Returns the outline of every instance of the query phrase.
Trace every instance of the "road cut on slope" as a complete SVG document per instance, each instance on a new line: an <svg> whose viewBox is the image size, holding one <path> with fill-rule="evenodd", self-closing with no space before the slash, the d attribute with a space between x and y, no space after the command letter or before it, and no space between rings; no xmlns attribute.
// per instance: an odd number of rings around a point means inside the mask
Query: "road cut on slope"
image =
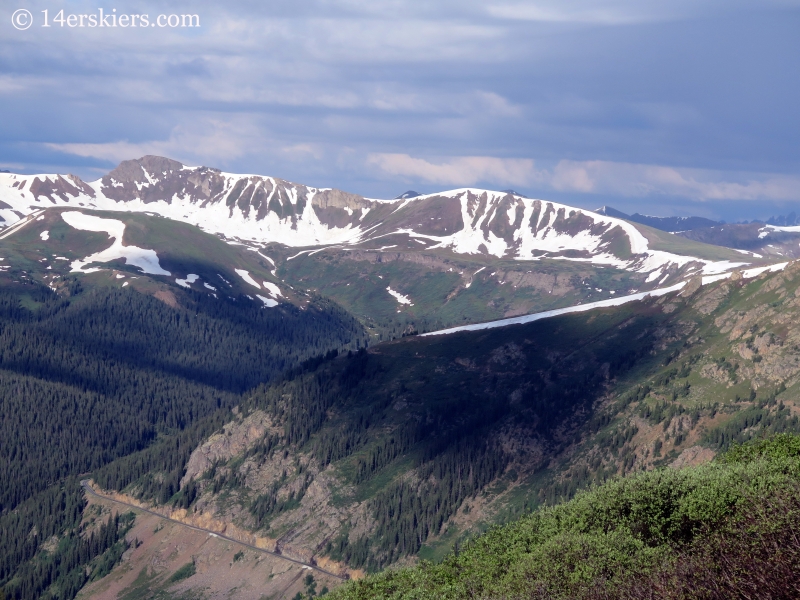
<svg viewBox="0 0 800 600"><path fill-rule="evenodd" d="M172 519L152 510L147 509L137 505L118 500L96 492L91 486L88 480L82 480L81 485L86 493L103 500L124 506L128 508L156 516L167 521L186 527L193 530L206 533L210 536L240 545L249 549L269 555L301 566L305 569L316 571L340 580L348 580L349 576L344 577L323 569L315 565L288 557L277 552L273 552L247 543L214 531L191 525Z"/></svg>

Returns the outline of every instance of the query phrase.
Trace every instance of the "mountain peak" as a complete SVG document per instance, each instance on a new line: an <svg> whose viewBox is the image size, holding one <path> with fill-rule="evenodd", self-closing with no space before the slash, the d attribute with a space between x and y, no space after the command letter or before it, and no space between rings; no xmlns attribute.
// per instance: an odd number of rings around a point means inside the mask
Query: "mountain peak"
<svg viewBox="0 0 800 600"><path fill-rule="evenodd" d="M796 226L800 224L800 220L794 211L792 211L787 215L773 216L765 222L770 225L783 226Z"/></svg>
<svg viewBox="0 0 800 600"><path fill-rule="evenodd" d="M396 197L395 200L404 200L413 198L421 196L421 194L417 192L412 190L409 190Z"/></svg>
<svg viewBox="0 0 800 600"><path fill-rule="evenodd" d="M150 181L148 175L161 177L183 169L184 165L177 161L164 157L151 155L147 155L138 159L134 159L123 161L114 169L102 178L104 182L109 181L114 181L120 183L142 183Z"/></svg>
<svg viewBox="0 0 800 600"><path fill-rule="evenodd" d="M606 216L623 219L629 219L629 215L620 211L609 206L604 206L593 211L594 212Z"/></svg>

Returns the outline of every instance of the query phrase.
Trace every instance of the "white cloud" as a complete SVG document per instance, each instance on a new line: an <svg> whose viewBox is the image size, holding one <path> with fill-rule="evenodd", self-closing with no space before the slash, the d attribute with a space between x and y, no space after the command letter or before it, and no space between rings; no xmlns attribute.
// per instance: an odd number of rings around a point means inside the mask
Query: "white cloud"
<svg viewBox="0 0 800 600"><path fill-rule="evenodd" d="M3 74L4 75L0 75L0 95L10 94L27 90L31 87L31 78L22 77Z"/></svg>
<svg viewBox="0 0 800 600"><path fill-rule="evenodd" d="M548 6L525 4L511 4L491 5L487 7L487 12L493 17L505 19L535 21L549 23L590 23L610 25L627 24L648 20L647 15L639 13L627 12L606 8L592 8L588 7L576 10L563 6Z"/></svg>
<svg viewBox="0 0 800 600"><path fill-rule="evenodd" d="M376 166L387 173L405 178L416 179L435 184L465 186L488 181L520 186L530 184L534 177L534 161L529 159L507 159L476 156L451 158L443 162L435 163L419 158L415 158L405 154L376 153L368 156L367 163Z"/></svg>
<svg viewBox="0 0 800 600"><path fill-rule="evenodd" d="M723 10L733 10L748 6L747 0L671 0L667 2L660 0L538 0L534 2L500 2L488 5L486 9L490 16L502 19L530 21L544 23L583 24L615 26L664 21L719 14ZM780 0L762 0L762 6L779 6L784 3ZM790 4L794 4L794 0L790 0Z"/></svg>
<svg viewBox="0 0 800 600"><path fill-rule="evenodd" d="M187 164L202 162L212 166L232 160L263 148L265 141L245 118L227 122L214 119L204 119L190 127L182 126L175 127L167 139L138 142L131 142L124 140L101 143L46 143L48 148L69 154L117 162L150 154L169 157Z"/></svg>
<svg viewBox="0 0 800 600"><path fill-rule="evenodd" d="M482 112L496 116L509 117L515 117L521 115L521 107L513 104L505 98L497 93L480 91L475 94L479 102L482 106Z"/></svg>
<svg viewBox="0 0 800 600"><path fill-rule="evenodd" d="M453 157L436 162L403 154L371 154L367 160L368 165L376 166L385 173L403 178L456 187L487 183L498 185L535 186L562 192L614 195L641 198L664 196L683 197L699 201L722 200L797 200L800 196L800 177L766 173L729 173L699 169L690 169L606 161L580 161L562 160L551 168L537 168L534 159L500 158L483 156Z"/></svg>
<svg viewBox="0 0 800 600"><path fill-rule="evenodd" d="M662 195L684 197L696 200L797 200L800 196L800 177L765 173L727 173L717 171L603 161L571 161L563 160L556 165L549 180L550 185L554 190L587 193L614 194L629 197L645 197Z"/></svg>

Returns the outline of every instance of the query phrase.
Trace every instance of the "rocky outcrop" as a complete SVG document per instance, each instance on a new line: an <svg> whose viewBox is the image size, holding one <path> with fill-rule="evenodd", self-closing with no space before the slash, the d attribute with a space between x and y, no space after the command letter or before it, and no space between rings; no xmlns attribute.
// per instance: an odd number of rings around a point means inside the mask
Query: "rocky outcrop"
<svg viewBox="0 0 800 600"><path fill-rule="evenodd" d="M210 468L215 462L226 461L242 452L259 440L269 431L277 432L277 429L273 427L270 418L262 411L255 411L245 418L236 420L226 424L222 432L213 435L197 448L193 452L187 464L185 476L181 479L181 487L193 479L197 478Z"/></svg>

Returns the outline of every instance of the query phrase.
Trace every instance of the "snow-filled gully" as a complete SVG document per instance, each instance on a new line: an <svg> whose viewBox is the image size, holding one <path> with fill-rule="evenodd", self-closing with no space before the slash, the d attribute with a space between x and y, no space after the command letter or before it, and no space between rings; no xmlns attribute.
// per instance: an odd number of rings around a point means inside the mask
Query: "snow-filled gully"
<svg viewBox="0 0 800 600"><path fill-rule="evenodd" d="M688 283L684 281L669 287L579 305L494 321L462 326L421 334L421 337L450 334L465 331L475 331L528 323L565 314L584 312L598 308L617 306L649 297L657 297L681 290ZM783 270L789 263L781 263L772 265L750 269L742 271L743 278L751 278L766 272L774 272ZM702 286L731 277L733 272L719 274L702 277Z"/></svg>

